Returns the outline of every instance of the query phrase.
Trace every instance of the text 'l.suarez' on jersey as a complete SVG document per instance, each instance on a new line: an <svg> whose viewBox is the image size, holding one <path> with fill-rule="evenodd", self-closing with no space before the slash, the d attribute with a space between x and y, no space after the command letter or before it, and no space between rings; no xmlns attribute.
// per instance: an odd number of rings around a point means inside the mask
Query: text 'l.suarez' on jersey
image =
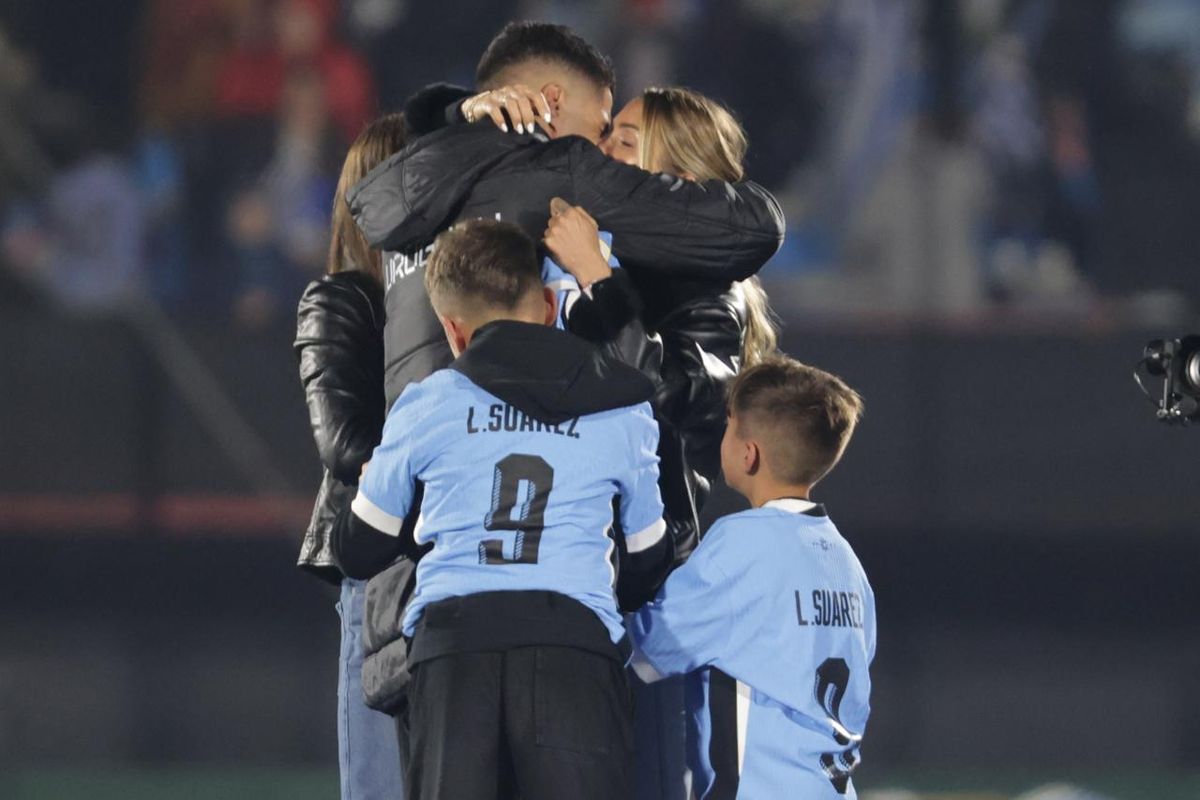
<svg viewBox="0 0 1200 800"><path fill-rule="evenodd" d="M466 434L471 435L480 433L513 432L544 433L567 436L576 439L581 437L578 427L579 418L575 417L565 423L545 423L529 415L512 405L503 403L494 403L485 407L468 406L467 410L466 425Z"/></svg>
<svg viewBox="0 0 1200 800"><path fill-rule="evenodd" d="M874 596L860 562L819 505L804 500L784 499L719 519L686 563L672 574L654 601L627 619L635 647L634 669L645 680L687 673L687 703L693 724L688 749L697 798L751 797L855 798L850 775L859 760L859 747L869 714L870 668L876 641Z"/></svg>

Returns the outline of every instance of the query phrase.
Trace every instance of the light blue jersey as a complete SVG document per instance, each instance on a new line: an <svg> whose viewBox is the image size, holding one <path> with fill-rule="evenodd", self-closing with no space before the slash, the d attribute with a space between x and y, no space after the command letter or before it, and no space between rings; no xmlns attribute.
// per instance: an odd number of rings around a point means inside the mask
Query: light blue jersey
<svg viewBox="0 0 1200 800"><path fill-rule="evenodd" d="M873 593L856 555L818 505L789 498L719 519L687 562L671 575L655 600L628 619L636 649L634 668L646 680L689 672L687 693L692 722L689 732L689 758L696 798L856 798L850 774L860 758L858 748L869 716L870 668L876 637Z"/></svg>
<svg viewBox="0 0 1200 800"><path fill-rule="evenodd" d="M434 545L418 564L416 590L402 623L405 634L411 636L425 606L452 597L484 592L544 590L567 595L592 609L605 624L615 643L624 633L614 597L613 499L618 496L620 520L629 552L639 552L657 544L664 536L656 454L658 430L648 403L589 414L554 425L539 422L476 385L460 372L446 368L405 389L388 414L380 444L375 451L352 506L356 515L380 531L395 533L414 500L416 481L425 484L415 541Z"/></svg>
<svg viewBox="0 0 1200 800"><path fill-rule="evenodd" d="M550 257L544 257L542 267L542 280L546 287L556 291L558 313L555 326L560 329L567 329L566 321L574 304L583 293L576 278L565 270ZM602 254L606 255L609 267L620 268L620 262L611 252L612 234L602 230L599 234Z"/></svg>

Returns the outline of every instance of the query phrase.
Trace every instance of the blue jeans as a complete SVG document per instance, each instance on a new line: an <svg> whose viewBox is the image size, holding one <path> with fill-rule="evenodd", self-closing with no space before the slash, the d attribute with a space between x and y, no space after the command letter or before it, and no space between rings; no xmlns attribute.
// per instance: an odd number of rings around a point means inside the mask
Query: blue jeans
<svg viewBox="0 0 1200 800"><path fill-rule="evenodd" d="M341 800L403 800L404 793L400 754L395 720L390 716L369 708L365 703L361 674L364 659L362 643L363 610L366 582L344 578L337 607L341 620L341 638L338 693L338 733Z"/></svg>
<svg viewBox="0 0 1200 800"><path fill-rule="evenodd" d="M634 768L634 800L686 800L688 793L686 777L686 714L683 676L675 676L650 684L644 684L635 677L631 677L635 701L634 732L635 761Z"/></svg>

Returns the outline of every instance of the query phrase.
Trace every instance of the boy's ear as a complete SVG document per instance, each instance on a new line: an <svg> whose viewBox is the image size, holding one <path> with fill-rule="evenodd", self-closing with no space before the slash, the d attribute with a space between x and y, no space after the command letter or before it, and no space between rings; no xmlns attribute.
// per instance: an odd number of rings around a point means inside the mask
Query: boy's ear
<svg viewBox="0 0 1200 800"><path fill-rule="evenodd" d="M744 441L743 462L743 468L746 475L752 476L757 474L762 465L762 453L761 449L756 441L752 439L748 439Z"/></svg>
<svg viewBox="0 0 1200 800"><path fill-rule="evenodd" d="M441 323L452 352L455 357L459 356L466 348L470 338L470 332L462 322L445 315L437 315Z"/></svg>
<svg viewBox="0 0 1200 800"><path fill-rule="evenodd" d="M542 287L543 297L545 305L545 313L544 324L548 326L554 326L558 315L558 296L555 290L548 287Z"/></svg>

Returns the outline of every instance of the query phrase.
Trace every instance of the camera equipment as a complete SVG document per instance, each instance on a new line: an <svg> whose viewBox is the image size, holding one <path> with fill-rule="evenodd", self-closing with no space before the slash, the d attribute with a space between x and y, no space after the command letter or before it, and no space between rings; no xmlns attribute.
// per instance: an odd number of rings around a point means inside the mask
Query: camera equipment
<svg viewBox="0 0 1200 800"><path fill-rule="evenodd" d="M1157 408L1156 417L1169 424L1178 423L1185 424L1200 417L1200 334L1172 340L1152 340L1146 346L1142 358L1135 367L1135 379L1142 390ZM1163 379L1162 391L1158 397L1147 389L1142 376L1143 371L1149 375Z"/></svg>

